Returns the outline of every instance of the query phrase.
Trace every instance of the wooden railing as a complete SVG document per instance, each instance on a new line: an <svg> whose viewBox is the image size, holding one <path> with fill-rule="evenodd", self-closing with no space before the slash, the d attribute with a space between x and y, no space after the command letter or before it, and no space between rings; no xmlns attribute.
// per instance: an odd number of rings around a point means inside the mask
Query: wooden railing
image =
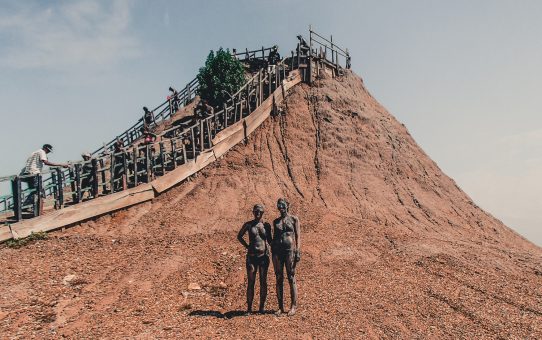
<svg viewBox="0 0 542 340"><path fill-rule="evenodd" d="M25 218L36 217L48 209L58 209L91 199L131 188L164 175L190 160L196 159L199 155L213 146L212 141L217 134L247 116L257 108L272 94L293 69L301 69L305 75L304 80L310 83L314 75L314 66L320 63L324 63L339 73L342 67L339 56L343 58L345 67L349 67L349 54L331 41L318 35L310 29L309 45L298 35L299 42L295 52L275 65L267 65L267 59L272 48L263 48L258 50L233 53L237 58L250 67L257 65L261 66L244 85L225 102L214 113L183 125L174 126L161 132L156 142L135 144L140 139L143 123L141 119L116 138L95 151L91 160L75 162L67 169L53 167L37 176L28 175L0 177L0 182L11 182L11 194L0 195L0 214L5 222L15 222ZM194 98L199 85L196 78L186 85L184 89L155 108L155 121L160 122L170 119L175 112ZM115 153L111 150L118 137L123 143L125 149L121 152ZM23 189L21 184L30 180L36 180L35 189ZM33 200L26 199L30 196L34 196ZM332 57L328 59L328 49ZM319 51L313 47L320 47Z"/></svg>

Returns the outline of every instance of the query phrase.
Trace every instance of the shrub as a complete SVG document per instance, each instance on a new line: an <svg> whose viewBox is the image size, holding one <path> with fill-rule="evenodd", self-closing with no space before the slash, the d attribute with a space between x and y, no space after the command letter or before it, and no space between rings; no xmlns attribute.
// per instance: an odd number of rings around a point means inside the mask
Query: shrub
<svg viewBox="0 0 542 340"><path fill-rule="evenodd" d="M31 232L31 234L25 238L15 239L8 240L6 243L7 247L14 248L19 248L33 242L40 240L45 240L48 238L48 234L45 232L42 231L38 232Z"/></svg>
<svg viewBox="0 0 542 340"><path fill-rule="evenodd" d="M208 56L204 67L200 68L197 78L199 82L198 94L201 98L206 100L214 107L220 106L231 97L227 94L223 92L226 91L230 94L234 94L245 82L243 66L240 61L233 57L228 50L223 50L221 47L216 53L211 50Z"/></svg>

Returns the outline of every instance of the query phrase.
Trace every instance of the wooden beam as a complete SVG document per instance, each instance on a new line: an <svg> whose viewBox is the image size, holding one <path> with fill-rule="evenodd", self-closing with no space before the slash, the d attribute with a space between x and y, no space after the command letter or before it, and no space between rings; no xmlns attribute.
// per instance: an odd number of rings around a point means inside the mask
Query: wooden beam
<svg viewBox="0 0 542 340"><path fill-rule="evenodd" d="M123 191L91 200L59 210L53 211L45 215L10 225L15 239L29 236L31 232L50 231L78 223L93 218L141 203L153 199L155 196L151 184L144 184L134 188Z"/></svg>

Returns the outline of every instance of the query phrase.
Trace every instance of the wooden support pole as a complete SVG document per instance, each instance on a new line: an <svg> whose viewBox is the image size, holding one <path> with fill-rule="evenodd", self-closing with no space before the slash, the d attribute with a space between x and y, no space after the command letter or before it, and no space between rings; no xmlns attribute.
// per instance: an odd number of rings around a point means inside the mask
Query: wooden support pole
<svg viewBox="0 0 542 340"><path fill-rule="evenodd" d="M103 159L101 159L99 160L101 179L102 177L102 193L106 193L107 191L107 185L105 171L105 167Z"/></svg>
<svg viewBox="0 0 542 340"><path fill-rule="evenodd" d="M225 103L223 104L224 120L224 128L227 128L228 126L228 122L227 107Z"/></svg>
<svg viewBox="0 0 542 340"><path fill-rule="evenodd" d="M22 210L21 185L21 181L19 176L14 176L16 177L11 182L12 186L13 208L15 220L19 222L22 218Z"/></svg>
<svg viewBox="0 0 542 340"><path fill-rule="evenodd" d="M151 165L150 145L148 144L146 145L145 146L145 169L146 175L145 173L146 178L146 182L149 183L151 179L151 174L152 170Z"/></svg>
<svg viewBox="0 0 542 340"><path fill-rule="evenodd" d="M75 164L75 173L74 171L75 179L75 191L74 200L73 198L74 203L78 203L80 202L82 197L81 178L81 164ZM87 174L88 177L91 174ZM92 191L93 190L89 191L92 192ZM74 187L73 185L72 188Z"/></svg>
<svg viewBox="0 0 542 340"><path fill-rule="evenodd" d="M299 68L301 55L300 52L301 54L301 40L297 47L297 68Z"/></svg>
<svg viewBox="0 0 542 340"><path fill-rule="evenodd" d="M43 180L41 174L38 174L36 178L37 178L36 195L37 199L33 210L34 217L40 216L43 212L43 210L44 198L42 194L43 190Z"/></svg>
<svg viewBox="0 0 542 340"><path fill-rule="evenodd" d="M258 73L258 79L259 99L258 106L260 106L262 104L263 100L263 70L260 70Z"/></svg>
<svg viewBox="0 0 542 340"><path fill-rule="evenodd" d="M137 146L134 146L132 150L133 174L134 179L133 184L134 187L138 185L138 152L139 150Z"/></svg>
<svg viewBox="0 0 542 340"><path fill-rule="evenodd" d="M181 164L185 164L187 162L187 158L186 145L184 142L184 138L183 137L182 144L182 149L183 159L183 163Z"/></svg>
<svg viewBox="0 0 542 340"><path fill-rule="evenodd" d="M334 63L335 65L335 52L333 42L333 37L331 34L330 41L331 45L332 61L331 59L333 65Z"/></svg>
<svg viewBox="0 0 542 340"><path fill-rule="evenodd" d="M212 137L211 132L210 119L213 117L210 117L206 119L207 138L207 141L210 149L212 146Z"/></svg>
<svg viewBox="0 0 542 340"><path fill-rule="evenodd" d="M246 90L247 107L247 116L248 114L249 112L250 114L250 107L251 109L250 100L250 87L247 83Z"/></svg>
<svg viewBox="0 0 542 340"><path fill-rule="evenodd" d="M56 167L55 172L56 170L57 180L57 192L58 198L57 196L58 205L58 209L62 208L64 204L64 195L63 174L61 169Z"/></svg>
<svg viewBox="0 0 542 340"><path fill-rule="evenodd" d="M159 143L160 157L160 162L161 166L162 174L161 173L162 176L166 174L165 157L164 149L164 145L162 141Z"/></svg>
<svg viewBox="0 0 542 340"><path fill-rule="evenodd" d="M124 151L122 151L122 159L123 163L122 164L123 168L122 181L122 190L126 190L128 186L127 184L128 182L128 160L127 153Z"/></svg>
<svg viewBox="0 0 542 340"><path fill-rule="evenodd" d="M53 185L52 189L54 200L54 208L55 210L59 209L58 200L58 184L57 176L58 176L56 171L53 171L51 174L52 185Z"/></svg>
<svg viewBox="0 0 542 340"><path fill-rule="evenodd" d="M266 69L266 77L268 85L268 90L269 96L272 92L271 87L272 87L271 80L271 74L268 69L267 71Z"/></svg>
<svg viewBox="0 0 542 340"><path fill-rule="evenodd" d="M116 171L115 170L117 166L116 162L115 161L115 156L113 152L110 156L110 193L114 193L115 191L115 184L116 180L115 175Z"/></svg>
<svg viewBox="0 0 542 340"><path fill-rule="evenodd" d="M70 187L72 195L72 202L74 203L78 203L79 201L78 195L77 195L79 183L75 174L77 171L76 172L77 167L73 168L70 168L68 172L70 181Z"/></svg>
<svg viewBox="0 0 542 340"><path fill-rule="evenodd" d="M194 127L191 127L191 139L192 151L192 155L193 159L196 159L196 148L195 141L196 143L194 132Z"/></svg>
<svg viewBox="0 0 542 340"><path fill-rule="evenodd" d="M200 119L199 130L199 134L200 134L199 138L200 148L201 153L205 150L204 141L204 119Z"/></svg>
<svg viewBox="0 0 542 340"><path fill-rule="evenodd" d="M91 193L94 198L98 197L99 192L98 177L98 160L92 158L91 162L92 168L91 173L92 171L92 176L94 180L92 182L92 188Z"/></svg>
<svg viewBox="0 0 542 340"><path fill-rule="evenodd" d="M172 139L170 141L172 160L172 168L175 169L177 165L177 155L176 144L176 140Z"/></svg>

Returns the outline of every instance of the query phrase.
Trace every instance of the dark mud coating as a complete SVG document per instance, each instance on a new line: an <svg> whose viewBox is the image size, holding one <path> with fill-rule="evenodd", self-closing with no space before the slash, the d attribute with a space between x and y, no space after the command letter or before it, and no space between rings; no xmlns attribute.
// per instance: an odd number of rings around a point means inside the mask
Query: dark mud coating
<svg viewBox="0 0 542 340"><path fill-rule="evenodd" d="M247 282L247 314L252 313L252 308L255 284L256 278L256 274L259 273L260 289L260 296L259 313L265 313L265 304L267 296L267 275L270 261L269 258L269 244L271 241L271 228L269 223L263 222L262 219L264 212L264 207L258 204L253 207L254 220L244 223L238 234L238 241L247 249L246 260ZM247 244L243 237L246 232L249 236L249 243Z"/></svg>
<svg viewBox="0 0 542 340"><path fill-rule="evenodd" d="M268 119L250 138L194 178L151 202L73 228L51 233L50 238L18 249L0 247L0 334L5 338L178 338L265 339L412 338L457 339L501 338L542 339L542 251L478 207L418 146L406 129L369 94L359 77L349 73L344 77L318 79L312 88L302 84L293 88L281 110L284 115ZM276 317L271 313L243 316L246 310L246 251L236 239L243 222L253 219L252 208L255 203L264 203L270 221L277 217L276 198L287 197L292 211L302 223L302 260L297 264L298 308L293 317ZM274 274L268 275L269 295L265 311L277 311ZM288 288L283 297L290 300Z"/></svg>
<svg viewBox="0 0 542 340"><path fill-rule="evenodd" d="M285 268L290 289L291 305L288 316L295 315L297 307L297 298L298 294L295 273L296 264L300 261L300 232L299 219L295 216L288 214L288 204L286 200L282 198L278 200L277 205L280 215L273 223L274 229L272 245L273 263L276 280L276 290L278 305L278 309L275 315L280 316L284 311L283 293L284 289L284 270Z"/></svg>

